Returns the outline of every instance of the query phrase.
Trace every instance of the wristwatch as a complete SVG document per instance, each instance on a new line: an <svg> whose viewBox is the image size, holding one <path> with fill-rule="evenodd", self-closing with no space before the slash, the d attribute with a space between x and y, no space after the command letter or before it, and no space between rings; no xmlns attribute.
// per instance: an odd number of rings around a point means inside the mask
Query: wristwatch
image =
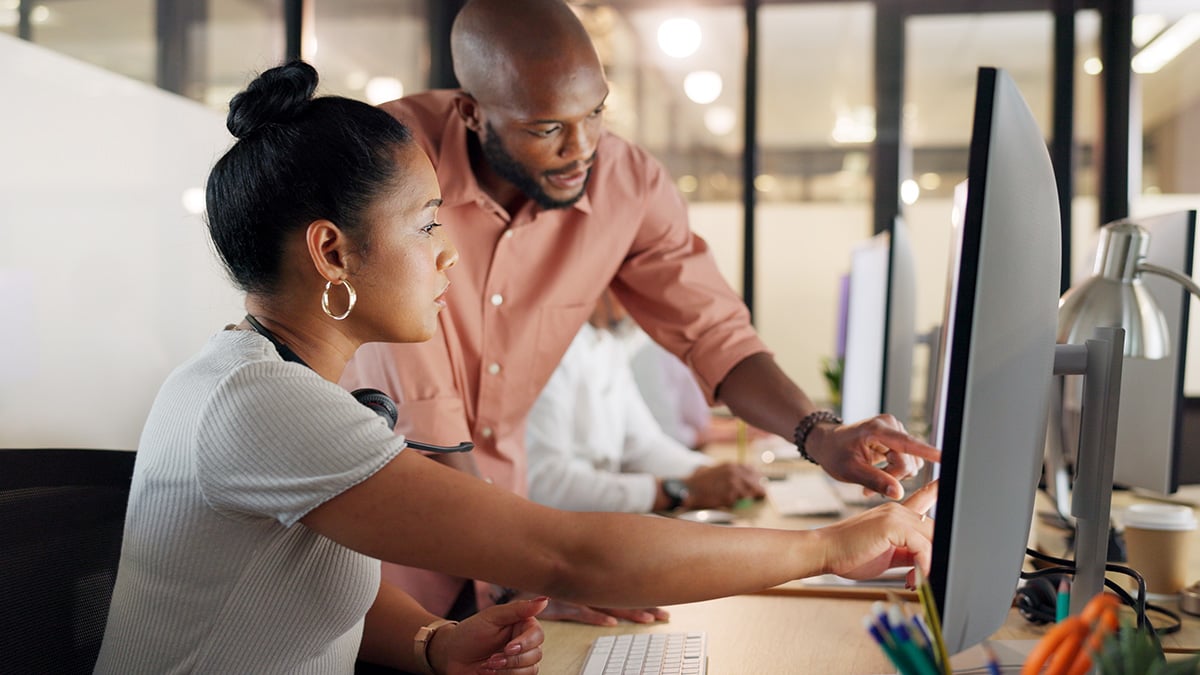
<svg viewBox="0 0 1200 675"><path fill-rule="evenodd" d="M681 506L683 502L689 495L689 490L685 481L678 479L663 479L661 486L663 492L669 500L667 510L673 510Z"/></svg>
<svg viewBox="0 0 1200 675"><path fill-rule="evenodd" d="M423 675L436 675L427 655L430 642L438 630L446 626L458 625L458 622L444 619L438 619L420 628L414 638L414 654L418 667L418 671Z"/></svg>

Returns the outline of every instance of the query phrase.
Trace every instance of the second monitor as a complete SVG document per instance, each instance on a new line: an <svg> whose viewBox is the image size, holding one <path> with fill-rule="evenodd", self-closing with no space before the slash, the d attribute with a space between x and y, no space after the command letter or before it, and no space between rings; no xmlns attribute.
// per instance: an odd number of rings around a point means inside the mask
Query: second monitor
<svg viewBox="0 0 1200 675"><path fill-rule="evenodd" d="M888 412L905 425L909 424L912 404L912 371L915 342L916 278L914 258L908 229L902 218L896 217L890 230L879 234L855 248L852 257L847 297L842 394L842 418L855 421Z"/></svg>

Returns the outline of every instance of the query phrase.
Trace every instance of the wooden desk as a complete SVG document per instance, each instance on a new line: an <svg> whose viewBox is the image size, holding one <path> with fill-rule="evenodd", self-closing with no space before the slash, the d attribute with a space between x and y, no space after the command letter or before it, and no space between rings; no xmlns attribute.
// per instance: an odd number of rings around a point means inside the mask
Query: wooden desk
<svg viewBox="0 0 1200 675"><path fill-rule="evenodd" d="M872 602L886 593L877 589L854 587L814 587L794 582L759 594L734 597L671 607L671 621L647 626L624 623L616 627L604 628L552 621L543 622L546 634L545 655L541 671L550 675L573 675L579 672L592 641L600 635L649 632L705 631L708 637L709 674L716 675L819 673L862 675L896 672L862 627L861 619L869 613ZM782 517L765 502L734 510L739 526L779 527L785 529L811 528L827 523L828 519ZM1168 652L1200 651L1200 619L1184 615L1184 631L1162 639ZM1037 640L1050 628L1030 625L1014 609L994 640ZM1192 556L1196 579L1200 579L1200 532ZM1118 493L1113 505L1122 506L1139 498L1129 493ZM1180 498L1200 501L1200 487L1193 494L1183 493ZM1178 611L1178 603L1169 603L1171 609ZM731 448L721 448L727 455Z"/></svg>
<svg viewBox="0 0 1200 675"><path fill-rule="evenodd" d="M872 600L790 595L748 595L670 607L671 621L652 625L623 624L607 628L543 620L546 637L541 672L550 675L574 675L580 671L592 641L601 635L635 633L704 631L708 638L709 675L791 675L799 672L846 675L877 675L896 671L861 626L862 618L870 612ZM992 637L996 640L1037 640L1050 628L1030 625L1014 609L1003 627ZM1167 652L1200 650L1200 620L1185 615L1185 631L1162 639Z"/></svg>

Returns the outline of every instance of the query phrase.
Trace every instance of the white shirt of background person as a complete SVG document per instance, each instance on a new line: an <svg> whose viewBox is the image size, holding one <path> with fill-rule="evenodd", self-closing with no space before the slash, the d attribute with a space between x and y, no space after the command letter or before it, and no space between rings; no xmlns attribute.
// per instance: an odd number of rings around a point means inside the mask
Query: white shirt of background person
<svg viewBox="0 0 1200 675"><path fill-rule="evenodd" d="M529 466L529 495L534 501L565 510L650 512L657 496L659 478L688 478L698 467L713 464L712 460L671 438L654 419L634 380L624 339L612 332L585 324L577 335L533 407L527 422L527 450Z"/></svg>

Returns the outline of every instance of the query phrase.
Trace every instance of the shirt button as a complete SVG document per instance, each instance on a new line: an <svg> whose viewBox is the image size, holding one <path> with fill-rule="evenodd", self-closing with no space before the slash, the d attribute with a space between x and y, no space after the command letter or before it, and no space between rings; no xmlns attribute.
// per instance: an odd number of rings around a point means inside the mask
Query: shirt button
<svg viewBox="0 0 1200 675"><path fill-rule="evenodd" d="M481 430L481 435L485 438L491 438L493 434L493 431L491 427L483 427Z"/></svg>
<svg viewBox="0 0 1200 675"><path fill-rule="evenodd" d="M503 303L504 299L502 295L497 293L492 295L490 299L491 304L495 306L499 306Z"/></svg>
<svg viewBox="0 0 1200 675"><path fill-rule="evenodd" d="M489 374L495 375L499 373L501 369L500 364L496 363L491 363L487 369Z"/></svg>

